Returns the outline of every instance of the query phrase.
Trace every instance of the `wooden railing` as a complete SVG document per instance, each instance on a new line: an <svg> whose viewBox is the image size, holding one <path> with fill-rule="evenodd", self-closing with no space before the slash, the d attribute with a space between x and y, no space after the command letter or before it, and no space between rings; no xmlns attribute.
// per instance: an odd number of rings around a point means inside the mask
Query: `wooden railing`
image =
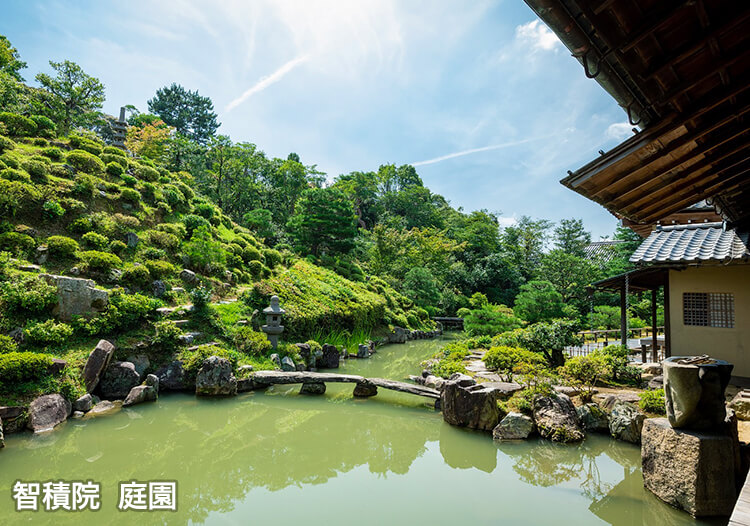
<svg viewBox="0 0 750 526"><path fill-rule="evenodd" d="M612 329L608 330L590 330L577 333L582 339L582 345L566 348L566 352L571 356L586 356L596 349L600 349L612 344L619 344L621 340L621 333L620 329ZM652 327L645 327L643 328L632 328L628 330L628 340L648 338L652 337ZM631 341L629 344L632 354L639 354L642 360L646 361L645 347ZM664 327L660 325L657 329L657 337L664 335ZM657 351L661 351L660 346L657 344ZM662 357L662 351L657 354Z"/></svg>

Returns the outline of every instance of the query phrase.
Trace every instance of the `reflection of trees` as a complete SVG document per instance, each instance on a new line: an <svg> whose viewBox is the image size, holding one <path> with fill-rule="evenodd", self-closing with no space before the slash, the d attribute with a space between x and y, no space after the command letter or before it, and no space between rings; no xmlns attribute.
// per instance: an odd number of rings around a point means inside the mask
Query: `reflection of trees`
<svg viewBox="0 0 750 526"><path fill-rule="evenodd" d="M451 467L461 469L475 468L488 473L494 471L497 465L497 453L495 449L487 446L488 438L487 433L463 428L455 428L442 421L440 425L440 451L445 462ZM468 440L477 443L469 445Z"/></svg>

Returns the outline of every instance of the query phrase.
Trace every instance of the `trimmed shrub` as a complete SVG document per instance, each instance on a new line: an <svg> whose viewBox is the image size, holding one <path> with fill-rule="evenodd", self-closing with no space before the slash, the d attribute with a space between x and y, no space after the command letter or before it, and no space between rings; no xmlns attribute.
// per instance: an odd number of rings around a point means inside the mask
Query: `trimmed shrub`
<svg viewBox="0 0 750 526"><path fill-rule="evenodd" d="M127 244L119 240L112 240L108 246L108 250L113 253L118 254L118 255L122 253L127 249Z"/></svg>
<svg viewBox="0 0 750 526"><path fill-rule="evenodd" d="M155 226L155 230L169 233L175 236L179 239L184 239L187 234L187 230L184 224L180 223L161 223Z"/></svg>
<svg viewBox="0 0 750 526"><path fill-rule="evenodd" d="M32 144L35 146L44 147L48 146L48 142L46 139L39 137L35 137L37 138L32 139Z"/></svg>
<svg viewBox="0 0 750 526"><path fill-rule="evenodd" d="M29 118L36 124L36 132L40 137L44 137L51 138L55 136L56 129L56 125L52 120L45 116L41 115L33 115Z"/></svg>
<svg viewBox="0 0 750 526"><path fill-rule="evenodd" d="M147 234L149 243L156 246L170 251L174 251L178 249L180 244L179 238L173 234L156 230L150 230Z"/></svg>
<svg viewBox="0 0 750 526"><path fill-rule="evenodd" d="M52 345L59 345L64 343L73 333L73 328L65 323L56 323L53 319L49 319L43 322L29 322L24 330L25 337L30 343L43 346Z"/></svg>
<svg viewBox="0 0 750 526"><path fill-rule="evenodd" d="M50 168L50 175L61 178L70 179L75 175L75 169L69 165L65 165L53 164Z"/></svg>
<svg viewBox="0 0 750 526"><path fill-rule="evenodd" d="M15 148L15 142L9 138L8 138L4 136L0 135L0 153L5 153L3 152L9 151Z"/></svg>
<svg viewBox="0 0 750 526"><path fill-rule="evenodd" d="M77 174L74 180L73 193L84 198L91 199L94 194L96 183L95 179L89 175L85 174Z"/></svg>
<svg viewBox="0 0 750 526"><path fill-rule="evenodd" d="M182 222L185 226L187 235L192 235L194 231L202 227L210 230L210 225L208 221L204 218L200 216L193 214L189 214L182 217Z"/></svg>
<svg viewBox="0 0 750 526"><path fill-rule="evenodd" d="M264 333L254 330L249 326L240 326L235 332L233 339L234 344L238 351L248 355L260 357L265 356L271 349L271 345L268 339Z"/></svg>
<svg viewBox="0 0 750 526"><path fill-rule="evenodd" d="M125 157L115 155L107 153L104 153L99 156L105 164L114 163L123 168L124 172L128 167L128 163Z"/></svg>
<svg viewBox="0 0 750 526"><path fill-rule="evenodd" d="M91 139L90 138L78 135L71 135L69 138L69 143L73 148L82 150L94 155L97 156L102 153L103 149L102 144Z"/></svg>
<svg viewBox="0 0 750 526"><path fill-rule="evenodd" d="M80 252L78 256L85 266L87 270L95 272L106 273L115 268L118 268L122 266L122 262L120 258L114 254L93 250Z"/></svg>
<svg viewBox="0 0 750 526"><path fill-rule="evenodd" d="M20 162L14 154L8 152L0 156L0 160L2 160L7 167L16 169L20 169Z"/></svg>
<svg viewBox="0 0 750 526"><path fill-rule="evenodd" d="M0 177L9 181L18 181L26 183L30 183L31 179L28 174L20 170L13 168L6 168L0 172Z"/></svg>
<svg viewBox="0 0 750 526"><path fill-rule="evenodd" d="M182 182L176 182L175 185L185 197L188 201L192 201L195 197L195 193L189 186ZM184 171L180 173L185 173Z"/></svg>
<svg viewBox="0 0 750 526"><path fill-rule="evenodd" d="M8 181L0 178L0 216L7 217L11 217L21 210L31 210L36 209L41 198L41 193L33 185L15 181Z"/></svg>
<svg viewBox="0 0 750 526"><path fill-rule="evenodd" d="M217 211L215 206L207 203L200 203L194 207L194 213L210 221L214 216L218 215L218 211Z"/></svg>
<svg viewBox="0 0 750 526"><path fill-rule="evenodd" d="M115 162L109 162L106 166L106 173L114 177L121 177L125 171L123 167L119 164Z"/></svg>
<svg viewBox="0 0 750 526"><path fill-rule="evenodd" d="M282 259L281 253L279 251L272 249L262 249L262 254L268 267L273 268L277 265L281 263Z"/></svg>
<svg viewBox="0 0 750 526"><path fill-rule="evenodd" d="M172 277L176 272L175 266L168 262L159 260L147 260L144 264L148 269L152 278L157 279L162 279Z"/></svg>
<svg viewBox="0 0 750 526"><path fill-rule="evenodd" d="M485 354L483 360L488 368L495 370L508 382L513 381L513 373L517 366L523 363L532 364L543 364L545 360L542 355L516 347L502 346L497 346L489 349Z"/></svg>
<svg viewBox="0 0 750 526"><path fill-rule="evenodd" d="M0 123L4 123L9 135L20 137L32 136L37 131L37 126L34 121L21 115L9 112L0 112Z"/></svg>
<svg viewBox="0 0 750 526"><path fill-rule="evenodd" d="M109 154L119 156L125 158L126 158L126 153L121 149L117 147L113 146L106 146L102 149L104 154Z"/></svg>
<svg viewBox="0 0 750 526"><path fill-rule="evenodd" d="M20 279L0 283L0 310L6 313L11 313L18 314L18 311L25 311L33 313L44 313L57 303L57 288L49 284L43 279L37 275L33 275Z"/></svg>
<svg viewBox="0 0 750 526"><path fill-rule="evenodd" d="M45 148L41 151L41 154L50 159L54 161L59 162L63 160L64 154L63 150L58 147L53 146Z"/></svg>
<svg viewBox="0 0 750 526"><path fill-rule="evenodd" d="M159 177L159 173L156 169L151 167L144 164L137 164L134 171L136 176L140 179L146 181L153 182L157 181Z"/></svg>
<svg viewBox="0 0 750 526"><path fill-rule="evenodd" d="M137 265L128 268L123 271L122 280L123 282L132 286L140 287L147 286L151 281L151 277L149 269L144 265Z"/></svg>
<svg viewBox="0 0 750 526"><path fill-rule="evenodd" d="M79 249L79 245L74 239L63 236L51 236L47 238L46 243L51 256L62 258L72 258Z"/></svg>
<svg viewBox="0 0 750 526"><path fill-rule="evenodd" d="M43 203L42 210L44 217L51 220L55 220L61 217L65 214L65 210L59 202L55 200L48 200Z"/></svg>
<svg viewBox="0 0 750 526"><path fill-rule="evenodd" d="M96 232L86 232L82 237L82 240L86 246L98 250L102 250L108 245L109 241L107 237Z"/></svg>
<svg viewBox="0 0 750 526"><path fill-rule="evenodd" d="M140 204L141 198L141 194L137 190L130 188L123 188L120 195L120 199L126 202L133 204Z"/></svg>
<svg viewBox="0 0 750 526"><path fill-rule="evenodd" d="M52 355L29 352L17 352L0 353L0 387L4 384L9 388L17 384L36 380L40 379L48 375L48 370L53 362Z"/></svg>
<svg viewBox="0 0 750 526"><path fill-rule="evenodd" d="M664 389L655 389L657 390L645 391L639 394L640 400L638 404L641 409L646 412L656 414L666 414L665 399Z"/></svg>
<svg viewBox="0 0 750 526"><path fill-rule="evenodd" d="M18 346L14 339L8 336L4 335L0 335L0 355L3 354L16 351Z"/></svg>
<svg viewBox="0 0 750 526"><path fill-rule="evenodd" d="M158 347L161 351L170 353L175 351L180 345L180 336L184 333L173 321L167 320L154 323L155 334L151 342L153 346Z"/></svg>
<svg viewBox="0 0 750 526"><path fill-rule="evenodd" d="M49 170L46 163L33 159L22 162L23 169L28 173L35 182L45 184L49 181L48 176Z"/></svg>
<svg viewBox="0 0 750 526"><path fill-rule="evenodd" d="M123 181L125 185L132 188L136 186L137 184L137 179L130 175L126 174L122 176Z"/></svg>
<svg viewBox="0 0 750 526"><path fill-rule="evenodd" d="M6 232L0 235L0 250L5 250L16 255L29 253L34 248L36 244L33 238L25 234L14 232Z"/></svg>
<svg viewBox="0 0 750 526"><path fill-rule="evenodd" d="M244 261L249 262L256 261L263 262L263 256L260 250L251 246L249 246L243 250L242 256Z"/></svg>
<svg viewBox="0 0 750 526"><path fill-rule="evenodd" d="M576 356L567 360L564 365L560 368L560 372L568 384L574 388L576 392L580 397L581 401L586 403L591 401L594 393L594 388L599 380L603 377L607 375L609 369L605 360L600 356L593 353L586 356Z"/></svg>
<svg viewBox="0 0 750 526"><path fill-rule="evenodd" d="M68 163L80 171L91 174L99 174L105 171L105 164L99 157L89 152L80 149L76 149L68 153L66 158Z"/></svg>
<svg viewBox="0 0 750 526"><path fill-rule="evenodd" d="M110 301L108 310L97 317L89 320L79 318L74 321L74 325L83 332L93 336L112 333L119 330L123 330L133 327L163 304L161 301L139 294L126 294L116 289L110 294Z"/></svg>

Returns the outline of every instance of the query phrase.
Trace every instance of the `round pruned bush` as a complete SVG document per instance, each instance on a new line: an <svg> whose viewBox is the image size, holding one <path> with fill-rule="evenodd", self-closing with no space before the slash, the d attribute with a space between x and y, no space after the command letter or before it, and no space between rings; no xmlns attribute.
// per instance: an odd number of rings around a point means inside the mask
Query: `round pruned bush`
<svg viewBox="0 0 750 526"><path fill-rule="evenodd" d="M193 214L187 214L182 218L182 222L185 226L187 235L191 235L196 230L203 227L210 230L210 225L208 221L204 218L200 216Z"/></svg>
<svg viewBox="0 0 750 526"><path fill-rule="evenodd" d="M30 210L38 210L38 204L42 198L41 192L32 185L16 181L10 181L0 178L0 217L11 217L21 211Z"/></svg>
<svg viewBox="0 0 750 526"><path fill-rule="evenodd" d="M249 246L243 250L242 256L244 261L249 262L257 261L263 263L263 256L260 250L252 246Z"/></svg>
<svg viewBox="0 0 750 526"><path fill-rule="evenodd" d="M53 164L50 168L50 175L61 178L70 179L75 175L75 170L72 166L68 165Z"/></svg>
<svg viewBox="0 0 750 526"><path fill-rule="evenodd" d="M146 181L153 182L157 181L159 177L159 173L156 169L151 167L140 163L136 165L134 172L136 176L140 179Z"/></svg>
<svg viewBox="0 0 750 526"><path fill-rule="evenodd" d="M73 327L64 323L56 323L53 319L49 319L43 322L38 322L32 321L28 322L24 330L24 334L25 338L29 343L42 346L58 346L66 342L73 335Z"/></svg>
<svg viewBox="0 0 750 526"><path fill-rule="evenodd" d="M56 130L56 126L54 122L46 116L40 115L33 115L29 118L36 124L36 132L40 137L53 138L55 135Z"/></svg>
<svg viewBox="0 0 750 526"><path fill-rule="evenodd" d="M57 287L49 284L38 275L33 275L11 281L0 282L0 304L4 312L19 314L19 310L29 313L40 314L48 311L58 302Z"/></svg>
<svg viewBox="0 0 750 526"><path fill-rule="evenodd" d="M65 214L65 210L59 202L55 200L49 200L45 201L42 207L42 213L44 217L50 220L55 220L60 218Z"/></svg>
<svg viewBox="0 0 750 526"><path fill-rule="evenodd" d="M67 162L78 170L90 174L100 174L104 172L106 166L100 158L89 152L80 149L76 149L67 154Z"/></svg>
<svg viewBox="0 0 750 526"><path fill-rule="evenodd" d="M104 153L99 156L105 164L114 163L120 166L125 170L128 168L128 163L127 158L120 156L107 153Z"/></svg>
<svg viewBox="0 0 750 526"><path fill-rule="evenodd" d="M83 263L86 269L91 272L107 273L113 269L118 268L122 266L122 260L114 254L93 250L79 252L78 257Z"/></svg>
<svg viewBox="0 0 750 526"><path fill-rule="evenodd" d="M85 151L96 156L100 155L103 150L103 145L95 140L91 139L91 138L78 135L71 135L69 138L69 143L73 148Z"/></svg>
<svg viewBox="0 0 750 526"><path fill-rule="evenodd" d="M34 135L37 129L37 125L33 120L21 115L9 112L0 112L0 123L4 123L9 135L19 137L26 137Z"/></svg>
<svg viewBox="0 0 750 526"><path fill-rule="evenodd" d="M155 334L151 342L152 346L157 348L164 352L172 353L180 346L181 342L180 338L183 334L183 332L171 319L154 323Z"/></svg>
<svg viewBox="0 0 750 526"><path fill-rule="evenodd" d="M638 404L641 409L645 412L662 415L666 413L664 389L657 389L655 390L645 391L639 394L640 399Z"/></svg>
<svg viewBox="0 0 750 526"><path fill-rule="evenodd" d="M0 354L0 389L3 385L9 388L22 383L38 380L47 376L49 368L53 362L52 355L32 352L15 352Z"/></svg>
<svg viewBox="0 0 750 526"><path fill-rule="evenodd" d="M50 256L60 258L72 258L79 249L79 244L74 239L64 236L55 235L47 238L46 242Z"/></svg>
<svg viewBox="0 0 750 526"><path fill-rule="evenodd" d="M259 261L250 261L247 266L249 271L254 279L259 279L262 277L262 273L264 265Z"/></svg>
<svg viewBox="0 0 750 526"><path fill-rule="evenodd" d="M9 151L15 148L15 142L9 138L8 138L4 136L0 135L0 153L5 153L3 152Z"/></svg>
<svg viewBox="0 0 750 526"><path fill-rule="evenodd" d="M90 231L92 232L87 232L82 236L82 240L85 246L97 250L104 250L108 246L109 240L107 237L96 232Z"/></svg>
<svg viewBox="0 0 750 526"><path fill-rule="evenodd" d="M184 224L180 223L161 223L155 226L155 230L172 234L181 240L185 238L187 234L187 230Z"/></svg>
<svg viewBox="0 0 750 526"><path fill-rule="evenodd" d="M160 248L171 251L174 251L178 249L180 244L180 239L175 235L171 233L155 230L150 230L147 234L149 243Z"/></svg>
<svg viewBox="0 0 750 526"><path fill-rule="evenodd" d="M17 342L9 336L5 335L0 335L0 355L10 352L13 352L17 350L18 346Z"/></svg>
<svg viewBox="0 0 750 526"><path fill-rule="evenodd" d="M14 168L6 168L0 172L0 177L9 181L17 181L25 183L30 183L31 179L29 175L25 172Z"/></svg>
<svg viewBox="0 0 750 526"><path fill-rule="evenodd" d="M36 243L32 237L28 235L16 232L7 232L0 234L0 250L11 252L12 254L19 255L25 255L35 248Z"/></svg>
<svg viewBox="0 0 750 526"><path fill-rule="evenodd" d="M59 162L63 160L64 154L63 150L55 146L44 148L41 152L41 154L55 162Z"/></svg>
<svg viewBox="0 0 750 526"><path fill-rule="evenodd" d="M135 265L130 267L129 267L124 270L121 278L123 283L127 284L130 286L138 288L147 286L151 281L151 277L149 269L144 265Z"/></svg>
<svg viewBox="0 0 750 526"><path fill-rule="evenodd" d="M108 251L118 255L124 253L127 248L127 244L119 240L112 240L108 246Z"/></svg>
<svg viewBox="0 0 750 526"><path fill-rule="evenodd" d="M233 339L236 349L244 354L257 357L264 357L271 349L271 344L265 334L261 332L253 330L250 326L241 326L235 331Z"/></svg>
<svg viewBox="0 0 750 526"><path fill-rule="evenodd" d="M117 147L113 146L107 146L103 148L103 152L104 154L108 154L115 155L121 157L126 158L126 152L121 149Z"/></svg>
<svg viewBox="0 0 750 526"><path fill-rule="evenodd" d="M94 198L93 197L96 186L96 182L94 178L86 174L78 174L74 180L73 193L83 198L88 199Z"/></svg>
<svg viewBox="0 0 750 526"><path fill-rule="evenodd" d="M7 167L17 169L21 168L19 159L11 152L5 152L0 158L4 163Z"/></svg>
<svg viewBox="0 0 750 526"><path fill-rule="evenodd" d="M163 279L172 277L176 272L176 267L167 261L157 260L147 260L144 264L148 269L152 278L157 279Z"/></svg>
<svg viewBox="0 0 750 526"><path fill-rule="evenodd" d="M48 141L45 139L41 137L37 137L33 139L32 140L32 144L35 146L44 147L48 146Z"/></svg>
<svg viewBox="0 0 750 526"><path fill-rule="evenodd" d="M31 159L23 162L22 165L23 169L31 176L32 180L38 183L44 184L48 183L49 179L48 177L49 171L47 164L38 160Z"/></svg>
<svg viewBox="0 0 750 526"><path fill-rule="evenodd" d="M273 268L277 265L281 263L282 259L282 255L279 251L272 249L263 249L262 252L266 263L268 267Z"/></svg>
<svg viewBox="0 0 750 526"><path fill-rule="evenodd" d="M141 200L141 194L137 190L130 188L123 188L120 194L120 199L124 201L135 205L140 204Z"/></svg>
<svg viewBox="0 0 750 526"><path fill-rule="evenodd" d="M126 174L122 176L123 181L126 186L133 188L137 185L137 179L130 175Z"/></svg>
<svg viewBox="0 0 750 526"><path fill-rule="evenodd" d="M115 162L109 162L106 166L106 173L114 177L121 177L125 172L124 168L119 164Z"/></svg>

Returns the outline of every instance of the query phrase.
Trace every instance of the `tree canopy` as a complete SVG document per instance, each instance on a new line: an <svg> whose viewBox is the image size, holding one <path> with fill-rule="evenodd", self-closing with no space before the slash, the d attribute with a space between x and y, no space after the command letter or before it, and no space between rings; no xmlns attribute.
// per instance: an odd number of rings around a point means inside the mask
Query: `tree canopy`
<svg viewBox="0 0 750 526"><path fill-rule="evenodd" d="M209 97L201 96L198 91L191 91L173 82L170 86L159 89L153 98L147 101L149 111L158 116L168 125L174 127L179 134L186 136L200 144L204 144L213 136L220 125L217 120L217 115L213 110L213 103Z"/></svg>

